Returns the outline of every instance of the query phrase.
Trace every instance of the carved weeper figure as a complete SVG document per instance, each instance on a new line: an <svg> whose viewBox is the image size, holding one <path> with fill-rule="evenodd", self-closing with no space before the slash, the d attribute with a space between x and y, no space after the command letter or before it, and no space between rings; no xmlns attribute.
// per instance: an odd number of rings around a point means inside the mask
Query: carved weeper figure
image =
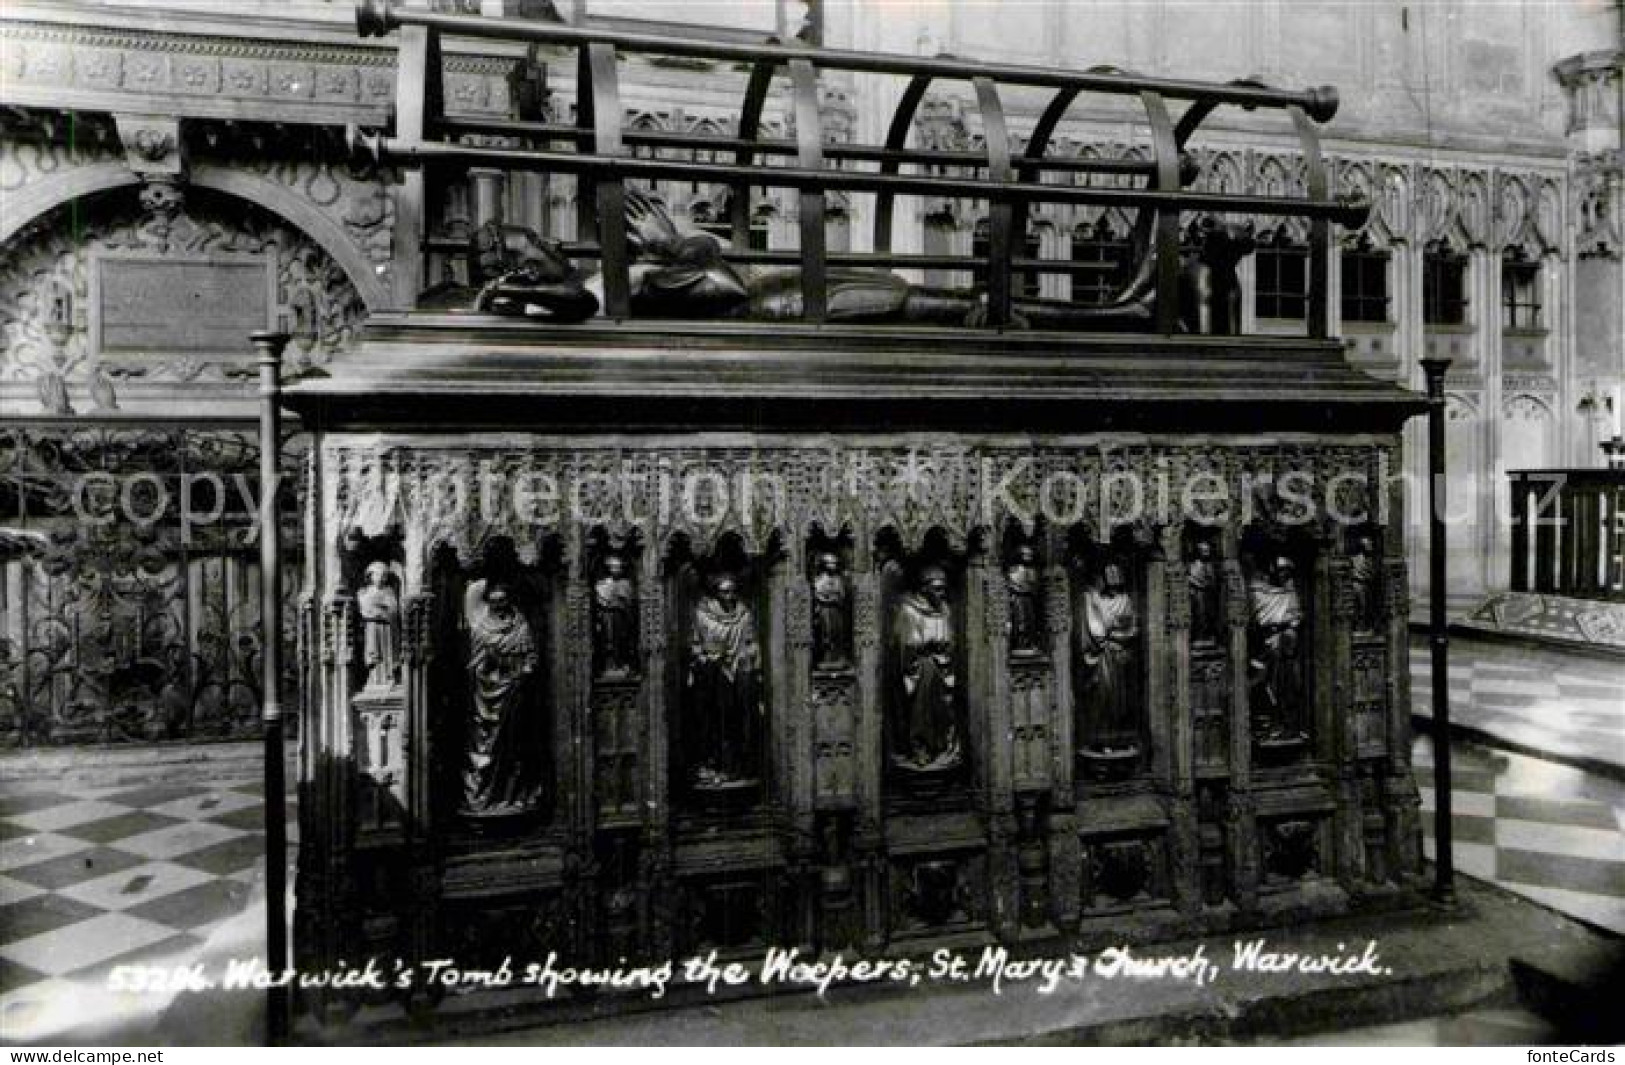
<svg viewBox="0 0 1625 1065"><path fill-rule="evenodd" d="M849 659L848 591L845 579L841 572L839 556L826 552L818 555L816 572L812 580L814 650L812 663L819 667L845 665Z"/></svg>
<svg viewBox="0 0 1625 1065"><path fill-rule="evenodd" d="M383 690L392 687L399 679L398 651L400 624L400 603L388 565L376 560L367 567L365 573L366 583L357 595L358 610L363 629L364 661L368 670L365 683L365 690Z"/></svg>
<svg viewBox="0 0 1625 1065"><path fill-rule="evenodd" d="M1032 546L1022 545L1017 550L1015 559L1005 573L1009 597L1010 650L1017 653L1035 653L1041 649L1041 621L1038 600L1039 575L1035 563L1036 555Z"/></svg>
<svg viewBox="0 0 1625 1065"><path fill-rule="evenodd" d="M1191 622L1190 635L1192 643L1218 643L1220 625L1220 576L1214 558L1213 544L1203 539L1196 544L1187 572Z"/></svg>
<svg viewBox="0 0 1625 1065"><path fill-rule="evenodd" d="M624 559L612 553L604 559L604 572L593 585L593 614L594 648L599 674L603 676L622 676L636 671L636 615L637 605L633 583L626 575Z"/></svg>
<svg viewBox="0 0 1625 1065"><path fill-rule="evenodd" d="M1137 664L1138 618L1119 563L1105 564L1098 587L1090 587L1085 594L1083 625L1079 626L1080 653L1085 675L1079 745L1084 750L1111 753L1136 746L1138 731Z"/></svg>
<svg viewBox="0 0 1625 1065"><path fill-rule="evenodd" d="M1250 588L1251 621L1249 635L1249 661L1255 734L1265 741L1289 740L1303 737L1301 725L1304 694L1298 643L1303 618L1293 562L1284 556L1275 558L1266 576L1253 579Z"/></svg>
<svg viewBox="0 0 1625 1065"><path fill-rule="evenodd" d="M507 588L482 580L473 581L465 595L465 618L469 633L472 712L465 756L461 813L468 817L498 817L533 812L543 798L544 766L537 722L532 719L529 695L530 682L539 664L530 626L513 604Z"/></svg>
<svg viewBox="0 0 1625 1065"><path fill-rule="evenodd" d="M1374 539L1368 536L1359 536L1355 550L1350 560L1350 577L1352 588L1352 604L1353 626L1355 631L1363 633L1373 632L1377 629L1379 592L1378 581L1378 563Z"/></svg>
<svg viewBox="0 0 1625 1065"><path fill-rule="evenodd" d="M951 769L963 760L956 716L953 622L946 575L940 567L931 566L922 571L919 590L904 597L898 608L897 635L902 681L891 756L894 763L909 770Z"/></svg>
<svg viewBox="0 0 1625 1065"><path fill-rule="evenodd" d="M700 602L693 617L688 674L687 768L697 790L712 790L754 781L760 760L765 709L761 701L761 659L753 613L739 600L737 579L724 575L714 581L711 595Z"/></svg>

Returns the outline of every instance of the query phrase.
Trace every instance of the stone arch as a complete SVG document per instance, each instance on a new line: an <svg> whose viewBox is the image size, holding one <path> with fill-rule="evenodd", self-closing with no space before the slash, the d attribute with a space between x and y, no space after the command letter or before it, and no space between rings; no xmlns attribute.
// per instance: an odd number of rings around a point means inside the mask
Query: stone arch
<svg viewBox="0 0 1625 1065"><path fill-rule="evenodd" d="M214 164L194 165L189 175L189 184L245 200L267 210L304 233L338 263L370 309L387 305L388 293L375 265L350 237L341 224L279 184L254 174ZM5 245L27 226L64 204L114 190L139 185L142 181L121 162L107 161L84 166L6 194L7 208L0 218L0 247Z"/></svg>
<svg viewBox="0 0 1625 1065"><path fill-rule="evenodd" d="M0 246L4 246L28 226L59 206L108 191L140 184L140 179L121 162L108 161L86 165L6 193L0 203Z"/></svg>
<svg viewBox="0 0 1625 1065"><path fill-rule="evenodd" d="M355 244L341 224L279 184L254 174L217 165L195 165L190 172L190 184L247 200L275 214L302 231L326 251L346 273L369 308L381 308L389 302L388 291L375 265L362 249Z"/></svg>

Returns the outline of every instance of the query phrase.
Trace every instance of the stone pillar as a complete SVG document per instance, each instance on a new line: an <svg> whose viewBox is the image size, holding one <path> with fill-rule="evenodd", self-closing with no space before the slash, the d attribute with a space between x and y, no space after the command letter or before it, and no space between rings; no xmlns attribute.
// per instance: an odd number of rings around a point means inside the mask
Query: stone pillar
<svg viewBox="0 0 1625 1065"><path fill-rule="evenodd" d="M1570 371L1572 411L1581 419L1564 460L1579 466L1600 465L1599 442L1620 432L1625 396L1625 308L1625 145L1622 141L1621 84L1625 62L1625 50L1618 47L1567 57L1552 69L1565 94L1569 108L1567 130L1571 149L1569 198L1572 269L1570 308L1573 320L1573 357Z"/></svg>

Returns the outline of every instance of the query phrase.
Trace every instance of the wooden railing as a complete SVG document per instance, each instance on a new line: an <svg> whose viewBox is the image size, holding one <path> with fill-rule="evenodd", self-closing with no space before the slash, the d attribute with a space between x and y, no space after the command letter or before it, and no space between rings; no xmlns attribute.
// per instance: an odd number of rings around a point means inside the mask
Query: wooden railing
<svg viewBox="0 0 1625 1065"><path fill-rule="evenodd" d="M432 245L424 223L425 168L527 170L576 175L580 239L564 249L575 258L596 260L603 277L603 312L614 319L633 315L626 208L629 181L672 180L710 182L730 188L732 247L722 253L729 261L799 265L803 317L815 323L828 319L831 267L944 268L980 274L986 281L986 327L1010 325L1019 274L1080 272L1078 263L1020 257L1028 210L1036 203L1107 205L1134 211L1136 259L1118 297L1150 308L1148 326L1161 333L1179 332L1182 213L1301 217L1309 220L1309 336L1327 336L1332 224L1363 225L1369 205L1335 199L1316 129L1337 111L1337 93L1328 87L1285 92L1249 80L1222 84L1142 77L1102 68L1076 72L1039 67L844 51L775 40L757 44L656 35L612 25L448 14L397 8L385 0L358 0L357 23L363 37L400 32L393 132L359 137L378 158L401 168L397 237L422 249ZM529 42L575 59L576 123L458 121L445 114L440 56L443 36ZM1213 110L1226 106L1285 110L1300 142L1306 196L1253 196L1193 191L1189 141ZM738 64L748 71L734 137L626 130L620 62L629 54ZM892 251L893 214L899 194L986 202L990 227L986 256L925 256ZM1144 111L1147 159L1109 160L1050 157L1056 128L1082 93L1136 98ZM819 105L819 78L829 70L898 76L900 97L883 145L832 144L824 133ZM908 146L917 110L934 83L969 82L986 149L948 152ZM791 253L749 250L752 196L767 187L794 189L799 199L799 248ZM874 195L872 251L832 254L825 244L826 199L835 191ZM1049 99L1022 147L1006 119L1001 89L1047 90ZM787 77L795 140L763 139L764 113L776 80ZM633 149L689 149L732 161L694 161L636 156ZM467 145L469 136L493 134L529 143L526 147ZM403 287L415 294L422 257L403 256ZM1091 173L1131 179L1130 187L1077 184Z"/></svg>
<svg viewBox="0 0 1625 1065"><path fill-rule="evenodd" d="M1625 469L1581 468L1510 471L1511 507L1511 590L1602 600L1625 600Z"/></svg>

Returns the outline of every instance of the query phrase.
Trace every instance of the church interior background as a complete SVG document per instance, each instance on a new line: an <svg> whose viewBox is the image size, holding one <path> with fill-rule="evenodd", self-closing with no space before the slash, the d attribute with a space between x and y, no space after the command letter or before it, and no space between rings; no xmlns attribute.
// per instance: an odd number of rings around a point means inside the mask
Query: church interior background
<svg viewBox="0 0 1625 1065"><path fill-rule="evenodd" d="M1104 934L1129 919L1153 933L1228 926L1217 910L1293 921L1417 886L1420 801L1412 783L1408 627L1426 603L1425 424L1375 412L1371 436L1310 442L1365 470L1381 460L1410 475L1401 522L1290 550L1230 526L1207 544L1184 527L1072 529L798 512L796 528L598 527L546 536L402 520L426 472L495 457L533 472L613 460L769 464L796 484L816 474L803 453L548 435L547 424L456 409L426 427L422 394L378 404L342 390L422 339L388 314L453 298L476 282L464 248L490 218L563 243L583 241L594 207L564 174L476 167L446 182L358 149L359 132L398 126L401 35L359 37L353 4L331 0L206 4L16 0L0 17L0 520L19 545L0 561L0 754L23 775L77 781L114 806L143 773L186 764L228 791L254 772L262 690L255 355L249 333L286 332L285 368L307 388L283 454L283 703L297 709L302 841L294 949L312 965L383 944L488 953L503 927L601 956L713 946L970 942L980 935ZM1604 471L1618 448L1625 373L1621 11L1606 0L1316 2L735 0L705 4L408 0L402 10L579 21L728 42L798 39L828 48L1287 87L1336 85L1342 105L1319 132L1333 191L1371 203L1362 225L1335 230L1326 326L1362 377L1421 392L1423 358L1445 357L1451 616L1492 628L1550 608L1552 631L1620 649L1620 561L1604 559L1568 613L1514 593L1564 591L1510 514L1526 489L1509 471ZM503 122L577 123L575 56L530 43L449 35L440 64L445 114L472 127L459 145L513 148ZM746 67L682 55L621 58L618 87L631 154L709 164L725 154L635 147L638 134L734 137ZM1013 276L1017 297L1098 307L1128 263L1137 215L1125 207L1045 202L1026 211L1016 255L1083 267ZM1186 149L1194 192L1303 198L1312 179L1299 139L1277 111L1224 108ZM1300 718L1263 735L1224 721L1231 659L1269 659L1248 641L1270 592L1242 593L1244 579L1303 589L1309 663L1296 663ZM1240 264L1237 333L1282 345L1312 339L1310 221L1261 214ZM211 858L158 849L114 859L109 876L151 859L224 916L252 879L252 828L167 795L119 811L132 835L189 827ZM760 188L739 216L728 184L665 178L641 184L680 225L767 253L798 250L809 201L791 188ZM882 144L905 83L826 70L807 113L783 86L767 95L763 135L786 142L814 118L827 146ZM890 250L931 264L901 273L929 289L984 282L929 258L986 256L996 238L985 201L904 194L891 219ZM1053 132L1053 156L1146 165L1144 114L1109 97L1083 97ZM941 80L913 108L910 144L946 154L990 151L973 85ZM6 908L59 894L14 847L28 833L74 835L24 802L5 839ZM836 192L820 199L829 254L875 251L875 200ZM492 731L466 751L419 765L410 752L454 747L437 708L478 660L468 707ZM71 912L63 905L0 947L15 984L66 978L14 944L121 911ZM505 760L512 703L541 685L554 712L527 742L555 751L547 765ZM910 722L865 740L870 680L909 703ZM1080 762L1050 753L1048 708L1077 701ZM1044 98L1011 91L1003 108L1018 153L1043 113ZM207 936L146 906L140 949ZM711 706L716 721L665 734L665 707ZM1603 761L1623 762L1619 720L1593 719ZM480 828L518 813L545 826L523 842ZM1215 566L1213 602L1167 591ZM338 738L366 784L332 783ZM40 858L121 848L105 833ZM1622 896L1617 837L1599 894ZM566 756L580 728L592 732L591 765ZM1113 658L1180 664L1111 673ZM419 824L462 826L424 847ZM1574 684L1606 703L1607 678ZM995 653L979 633L1011 634Z"/></svg>

